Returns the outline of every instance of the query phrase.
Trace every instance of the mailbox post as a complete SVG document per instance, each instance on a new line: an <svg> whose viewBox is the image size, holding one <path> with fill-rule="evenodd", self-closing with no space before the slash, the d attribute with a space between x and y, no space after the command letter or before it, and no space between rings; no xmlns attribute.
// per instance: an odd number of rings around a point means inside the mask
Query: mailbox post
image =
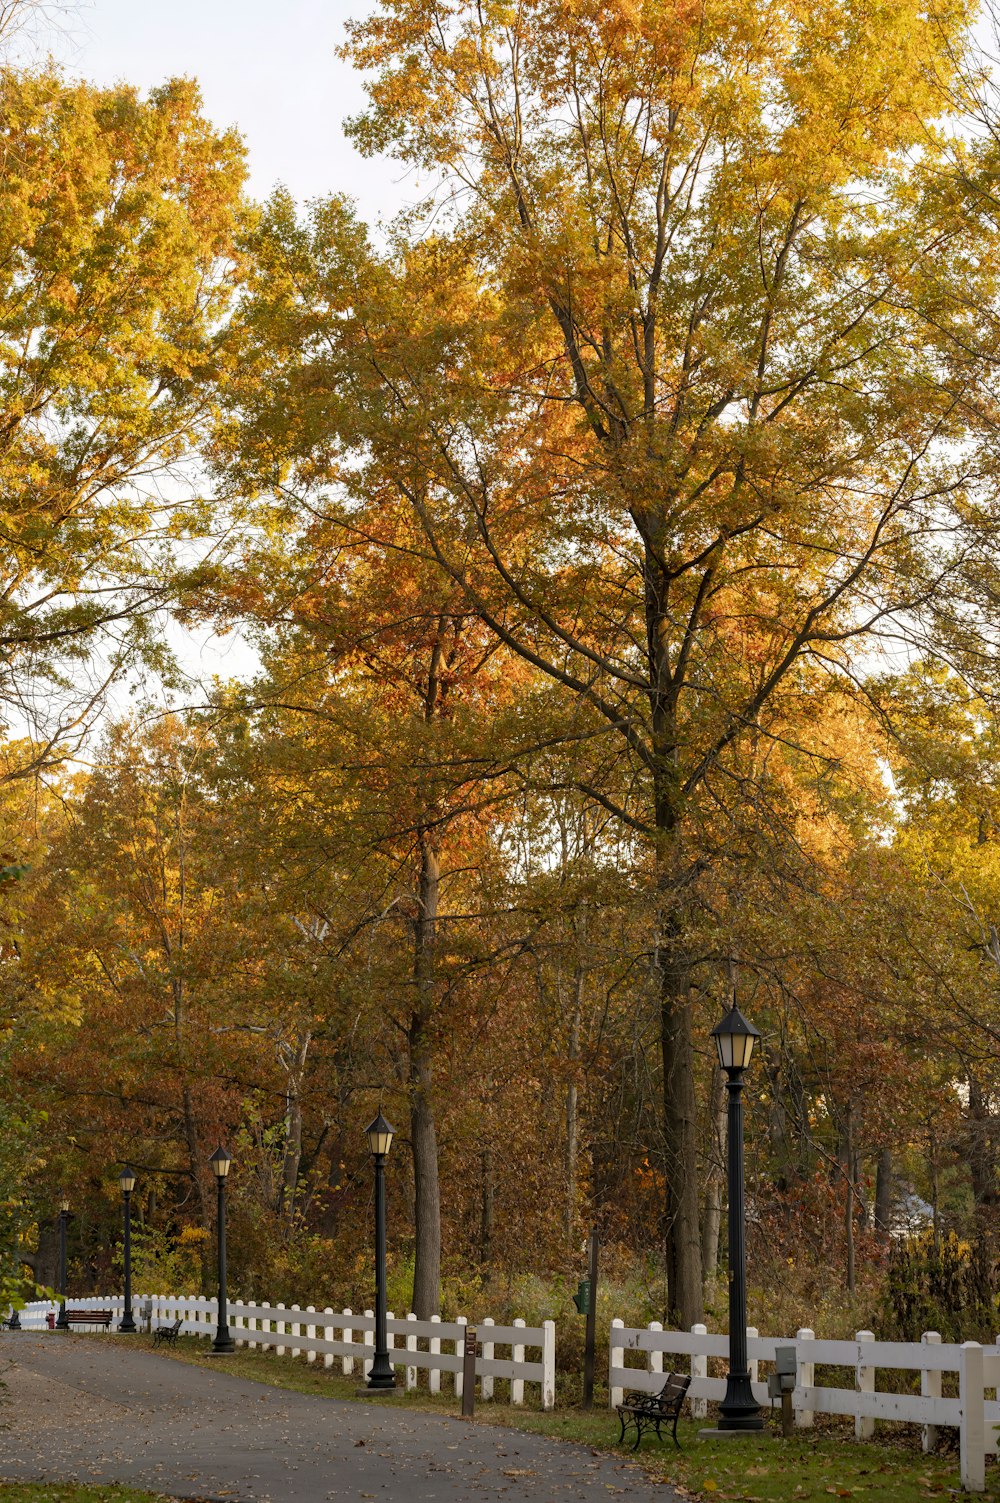
<svg viewBox="0 0 1000 1503"><path fill-rule="evenodd" d="M775 1347L775 1372L768 1379L769 1396L772 1400L780 1399L782 1412L782 1438L791 1438L793 1431L792 1395L797 1383L797 1357L795 1347Z"/></svg>

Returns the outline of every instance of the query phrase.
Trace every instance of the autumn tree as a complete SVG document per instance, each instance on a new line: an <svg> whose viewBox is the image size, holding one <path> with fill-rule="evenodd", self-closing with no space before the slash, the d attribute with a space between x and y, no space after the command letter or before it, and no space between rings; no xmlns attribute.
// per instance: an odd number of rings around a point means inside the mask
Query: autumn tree
<svg viewBox="0 0 1000 1503"><path fill-rule="evenodd" d="M991 152L930 124L955 108L946 93L968 40L963 8L895 0L874 14L829 0L817 7L568 6L546 0L509 7L391 0L352 28L346 53L369 74L370 109L352 127L362 150L391 150L436 184L434 234L421 239L422 213L414 213L376 272L346 254L352 232L341 228L342 292L324 319L358 410L339 430L345 445L365 434L345 483L359 492L389 477L419 516L430 552L504 644L588 704L622 746L634 774L618 814L648 853L653 966L661 1021L670 1301L684 1324L700 1316L701 1296L690 906L703 871L698 831L706 810L728 800L743 741L787 724L787 705L819 678L844 675L880 641L974 633L967 549L994 560L993 456L979 441L989 379L982 354L993 295L994 231L984 194Z"/></svg>
<svg viewBox="0 0 1000 1503"><path fill-rule="evenodd" d="M163 664L159 611L176 597L179 583L172 545L190 534L192 478L181 475L211 408L213 388L223 365L223 318L232 293L244 166L236 135L217 131L203 117L196 88L189 82L169 82L145 100L126 85L100 90L53 73L5 69L0 72L0 261L0 470L4 559L0 581L0 702L6 724L33 736L34 747L5 745L1 775L24 776L52 761L90 723L110 680L142 658ZM184 562L189 576L198 550L189 548ZM2 7L0 29L18 8Z"/></svg>

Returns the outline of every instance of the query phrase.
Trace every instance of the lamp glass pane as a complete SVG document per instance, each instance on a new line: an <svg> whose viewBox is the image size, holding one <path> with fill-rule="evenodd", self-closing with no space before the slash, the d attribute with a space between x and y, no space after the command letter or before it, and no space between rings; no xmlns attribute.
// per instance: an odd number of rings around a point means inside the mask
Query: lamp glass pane
<svg viewBox="0 0 1000 1503"><path fill-rule="evenodd" d="M733 1038L732 1034L715 1034L720 1065L724 1069L732 1068Z"/></svg>
<svg viewBox="0 0 1000 1503"><path fill-rule="evenodd" d="M68 1198L64 1198L61 1203L61 1209L63 1213L68 1213L70 1208L70 1204Z"/></svg>
<svg viewBox="0 0 1000 1503"><path fill-rule="evenodd" d="M136 1180L136 1176L134 1172L130 1167L126 1167L120 1174L119 1181L122 1192L127 1194L131 1193L134 1188Z"/></svg>

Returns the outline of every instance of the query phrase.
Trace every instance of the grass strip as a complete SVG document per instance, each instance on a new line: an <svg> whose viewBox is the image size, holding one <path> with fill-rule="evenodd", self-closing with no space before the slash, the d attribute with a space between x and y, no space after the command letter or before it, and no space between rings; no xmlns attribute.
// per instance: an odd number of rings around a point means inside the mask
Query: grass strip
<svg viewBox="0 0 1000 1503"><path fill-rule="evenodd" d="M168 1503L163 1495L116 1485L81 1485L65 1483L0 1483L0 1503Z"/></svg>

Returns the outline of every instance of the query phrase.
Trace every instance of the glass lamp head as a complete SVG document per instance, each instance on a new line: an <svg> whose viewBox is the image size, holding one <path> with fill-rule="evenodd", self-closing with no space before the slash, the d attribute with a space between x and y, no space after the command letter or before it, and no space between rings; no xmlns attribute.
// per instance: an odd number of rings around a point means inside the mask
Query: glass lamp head
<svg viewBox="0 0 1000 1503"><path fill-rule="evenodd" d="M749 1065L756 1041L761 1035L751 1022L745 1019L734 1002L728 1014L714 1028L711 1035L716 1041L720 1066L727 1071L741 1071Z"/></svg>
<svg viewBox="0 0 1000 1503"><path fill-rule="evenodd" d="M217 1179L221 1180L226 1178L229 1172L232 1160L226 1149L220 1144L209 1160L213 1172Z"/></svg>
<svg viewBox="0 0 1000 1503"><path fill-rule="evenodd" d="M395 1129L389 1124L380 1111L377 1117L366 1129L366 1135L370 1151L375 1156L384 1156L388 1154L394 1134Z"/></svg>

